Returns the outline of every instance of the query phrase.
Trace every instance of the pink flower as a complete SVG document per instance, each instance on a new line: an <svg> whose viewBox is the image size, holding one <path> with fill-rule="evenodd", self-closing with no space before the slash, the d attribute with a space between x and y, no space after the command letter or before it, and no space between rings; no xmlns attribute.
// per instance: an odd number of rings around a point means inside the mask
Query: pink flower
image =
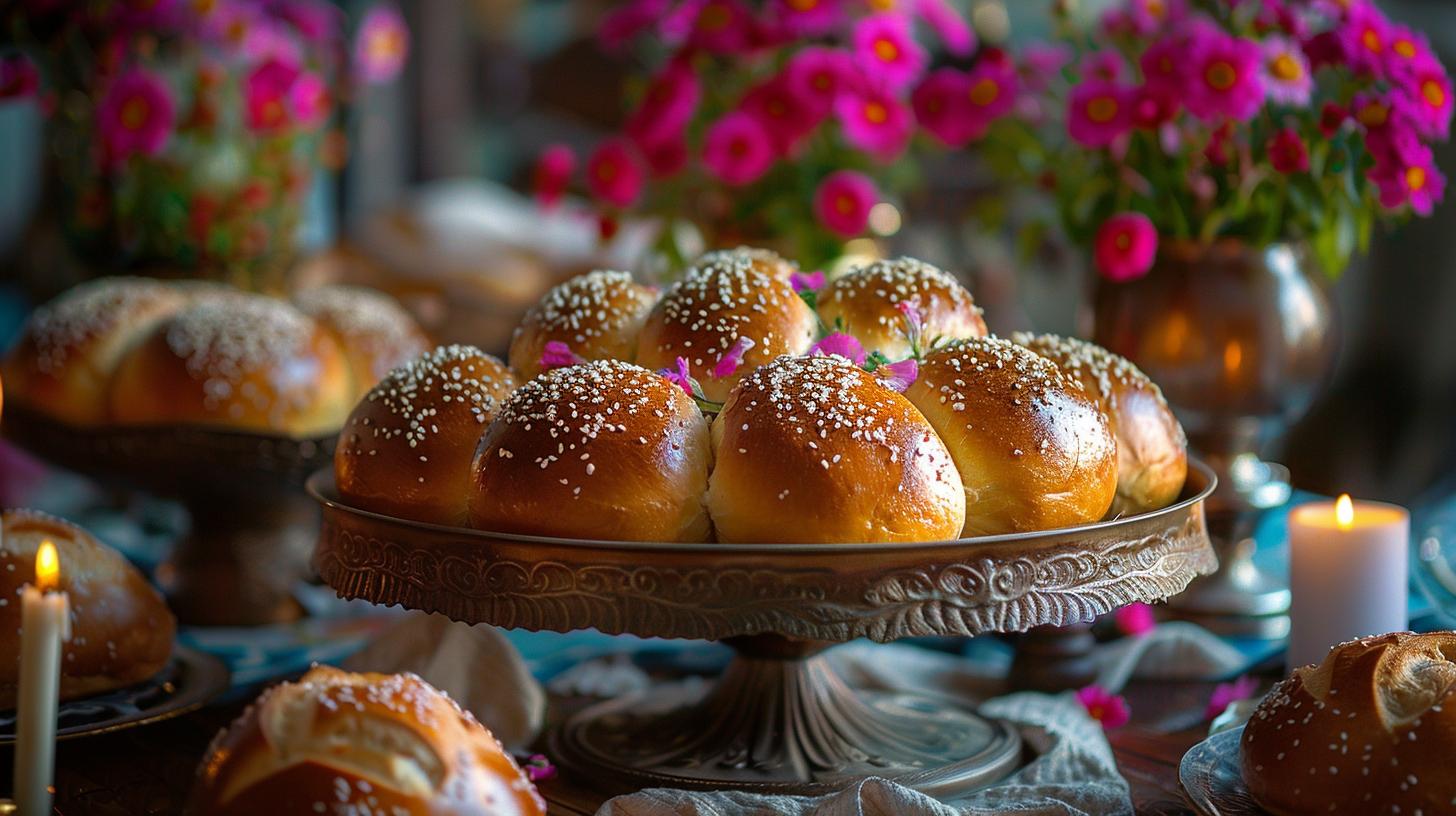
<svg viewBox="0 0 1456 816"><path fill-rule="evenodd" d="M913 348L918 346L923 329L923 317L918 304L918 296L913 299L899 301L895 305L896 310L900 312L903 323L903 333Z"/></svg>
<svg viewBox="0 0 1456 816"><path fill-rule="evenodd" d="M304 59L301 43L292 29L274 19L265 17L256 20L251 24L243 37L241 49L248 61L255 63L270 61L281 62L297 69L302 66Z"/></svg>
<svg viewBox="0 0 1456 816"><path fill-rule="evenodd" d="M691 397L697 389L697 384L691 373L687 359L683 357L676 357L675 366L658 370L658 374L679 387Z"/></svg>
<svg viewBox="0 0 1456 816"><path fill-rule="evenodd" d="M1142 636L1152 631L1157 625L1154 613L1151 606L1145 603L1135 602L1119 608L1114 614L1114 622L1121 633L1128 636Z"/></svg>
<svg viewBox="0 0 1456 816"><path fill-rule="evenodd" d="M1013 65L992 60L982 60L969 73L967 79L967 98L970 104L971 115L988 123L1010 112L1015 104L1017 78Z"/></svg>
<svg viewBox="0 0 1456 816"><path fill-rule="evenodd" d="M1371 2L1360 0L1349 5L1345 22L1335 31L1350 65L1358 71L1379 76L1384 69L1387 51L1393 35L1389 21Z"/></svg>
<svg viewBox="0 0 1456 816"><path fill-rule="evenodd" d="M1250 698L1258 688L1258 679L1244 675L1231 682L1217 684L1204 711L1204 721L1210 721L1218 717L1233 703Z"/></svg>
<svg viewBox="0 0 1456 816"><path fill-rule="evenodd" d="M938 140L951 147L961 147L984 134L989 124L989 120L972 116L969 103L970 83L966 75L954 68L939 68L929 73L912 93L911 100L916 119L925 130Z"/></svg>
<svg viewBox="0 0 1456 816"><path fill-rule="evenodd" d="M1189 111L1199 118L1210 122L1225 118L1248 120L1258 111L1264 100L1265 91L1260 79L1260 48L1255 42L1217 33L1208 33L1194 37L1189 57L1195 78L1187 90L1185 103Z"/></svg>
<svg viewBox="0 0 1456 816"><path fill-rule="evenodd" d="M1138 61L1147 85L1164 89L1176 94L1181 94L1186 83L1184 68L1184 62L1187 58L1186 50L1187 44L1182 37L1169 36L1157 40L1145 50Z"/></svg>
<svg viewBox="0 0 1456 816"><path fill-rule="evenodd" d="M354 49L354 62L356 70L365 82L376 84L388 82L398 75L403 68L409 53L409 32L402 15L393 4L381 3L370 8L361 21Z"/></svg>
<svg viewBox="0 0 1456 816"><path fill-rule="evenodd" d="M825 228L839 236L849 238L861 234L867 224L869 212L878 199L878 193L873 182L866 175L850 170L838 170L828 175L821 183L815 193L813 204L815 216Z"/></svg>
<svg viewBox="0 0 1456 816"><path fill-rule="evenodd" d="M294 81L289 92L289 107L294 118L305 128L311 130L321 125L329 116L331 109L331 99L327 85L317 73L305 72Z"/></svg>
<svg viewBox="0 0 1456 816"><path fill-rule="evenodd" d="M792 57L786 65L782 77L798 100L817 118L825 116L832 110L836 99L849 83L854 73L850 55L846 52L824 47L807 47Z"/></svg>
<svg viewBox="0 0 1456 816"><path fill-rule="evenodd" d="M1426 138L1444 140L1449 136L1452 113L1452 85L1445 71L1439 62L1432 58L1411 70L1412 76L1409 85L1413 99L1412 109L1415 128Z"/></svg>
<svg viewBox="0 0 1456 816"><path fill-rule="evenodd" d="M1067 125L1069 134L1073 140L1087 147L1104 147L1131 128L1132 96L1126 88L1115 84L1095 81L1087 81L1075 87L1070 95Z"/></svg>
<svg viewBox="0 0 1456 816"><path fill-rule="evenodd" d="M571 349L565 342L552 340L546 343L539 361L540 368L544 371L586 363L586 359L575 353Z"/></svg>
<svg viewBox="0 0 1456 816"><path fill-rule="evenodd" d="M619 208L629 207L636 201L641 193L644 181L642 168L629 146L619 138L600 144L589 158L586 168L588 190L597 198Z"/></svg>
<svg viewBox="0 0 1456 816"><path fill-rule="evenodd" d="M39 74L33 62L23 54L0 55L0 100L33 96L39 87Z"/></svg>
<svg viewBox="0 0 1456 816"><path fill-rule="evenodd" d="M1094 259L1097 270L1106 278L1114 282L1123 282L1139 278L1148 272L1155 258L1158 244L1157 232L1151 220L1145 214L1134 212L1123 212L1111 217L1100 226L1094 240Z"/></svg>
<svg viewBox="0 0 1456 816"><path fill-rule="evenodd" d="M672 0L631 0L616 7L603 18L598 27L598 41L605 51L613 52L618 51L632 39L650 28L667 13L672 4Z"/></svg>
<svg viewBox="0 0 1456 816"><path fill-rule="evenodd" d="M653 178L665 178L674 175L686 166L688 158L688 148L685 138L681 133L658 142L639 146Z"/></svg>
<svg viewBox="0 0 1456 816"><path fill-rule="evenodd" d="M1096 80L1109 83L1121 82L1125 73L1125 62L1121 54L1114 49L1108 48L1088 54L1081 62L1080 69L1083 78L1087 80Z"/></svg>
<svg viewBox="0 0 1456 816"><path fill-rule="evenodd" d="M1180 105L1178 98L1173 92L1161 86L1143 85L1133 91L1131 118L1135 127L1147 130L1157 129L1169 122L1177 115Z"/></svg>
<svg viewBox="0 0 1456 816"><path fill-rule="evenodd" d="M1264 92L1275 102L1296 107L1308 106L1313 86L1313 80L1307 59L1297 43L1278 37L1270 37L1261 44Z"/></svg>
<svg viewBox="0 0 1456 816"><path fill-rule="evenodd" d="M755 342L747 336L740 336L721 358L711 371L712 376L717 379L721 379L733 376L742 365L744 354L755 346Z"/></svg>
<svg viewBox="0 0 1456 816"><path fill-rule="evenodd" d="M1386 51L1385 74L1397 79L1406 76L1414 70L1436 59L1425 37L1412 31L1404 26L1392 25L1389 31L1389 41Z"/></svg>
<svg viewBox="0 0 1456 816"><path fill-rule="evenodd" d="M914 82L924 70L929 58L927 53L914 39L908 19L900 14L885 12L864 17L854 28L851 37L856 62L865 74L893 88L901 88Z"/></svg>
<svg viewBox="0 0 1456 816"><path fill-rule="evenodd" d="M1377 163L1370 173L1370 178L1377 186L1381 205L1389 209L1395 209L1407 204L1419 215L1428 216L1443 197L1446 177L1436 168L1429 147L1417 144L1416 149L1407 151L1408 155L1389 155L1377 156Z"/></svg>
<svg viewBox="0 0 1456 816"><path fill-rule="evenodd" d="M532 754L522 766L529 780L534 783L549 780L557 776L557 769L544 754Z"/></svg>
<svg viewBox="0 0 1456 816"><path fill-rule="evenodd" d="M772 166L775 154L768 132L755 117L741 111L734 111L725 115L709 127L704 139L702 161L716 177L733 187L752 183L762 177Z"/></svg>
<svg viewBox="0 0 1456 816"><path fill-rule="evenodd" d="M883 385L903 394L918 378L918 361L912 357L901 361L880 366L876 371Z"/></svg>
<svg viewBox="0 0 1456 816"><path fill-rule="evenodd" d="M866 359L866 353L861 343L854 337L848 334L840 332L834 332L821 339L810 348L808 354L812 356L817 354L826 356L835 355L842 357L857 365L863 365Z"/></svg>
<svg viewBox="0 0 1456 816"><path fill-rule="evenodd" d="M881 161L890 162L904 150L912 134L913 122L910 110L885 88L864 82L861 87L841 95L836 103L836 113L844 131L845 140L852 146L866 151Z"/></svg>
<svg viewBox="0 0 1456 816"><path fill-rule="evenodd" d="M276 60L269 60L260 65L248 74L244 81L244 90L246 119L249 129L264 133L278 132L290 124L288 98L291 88L300 75L295 65Z"/></svg>
<svg viewBox="0 0 1456 816"><path fill-rule="evenodd" d="M790 276L790 284L796 292L816 291L823 288L826 284L826 274L822 271L816 271L811 273L793 272Z"/></svg>
<svg viewBox="0 0 1456 816"><path fill-rule="evenodd" d="M1182 19L1187 14L1185 5L1177 0L1130 0L1121 6L1115 5L1104 12L1101 21L1102 29L1109 34L1144 37Z"/></svg>
<svg viewBox="0 0 1456 816"><path fill-rule="evenodd" d="M1130 718L1130 712L1125 698L1111 693L1097 685L1091 685L1076 691L1076 698L1083 705L1090 717L1100 723L1105 731L1115 729L1126 724Z"/></svg>
<svg viewBox="0 0 1456 816"><path fill-rule="evenodd" d="M701 85L688 60L674 60L651 79L639 105L625 124L625 132L639 145L657 144L682 134L698 105L701 97Z"/></svg>
<svg viewBox="0 0 1456 816"><path fill-rule="evenodd" d="M754 38L754 22L748 8L736 0L690 0L684 6L696 8L687 39L688 44L715 53L733 54L745 52L751 48Z"/></svg>
<svg viewBox="0 0 1456 816"><path fill-rule="evenodd" d="M1280 173L1289 174L1308 171L1310 165L1307 147L1297 131L1287 127L1280 130L1268 140L1267 151L1271 165Z"/></svg>
<svg viewBox="0 0 1456 816"><path fill-rule="evenodd" d="M175 124L175 104L171 91L160 76L144 69L133 68L120 75L108 88L97 109L97 120L103 143L110 158L119 159L135 154L155 155L165 147Z"/></svg>
<svg viewBox="0 0 1456 816"><path fill-rule="evenodd" d="M813 37L826 34L834 30L845 19L841 0L774 0L771 4L772 17L785 33L798 37Z"/></svg>
<svg viewBox="0 0 1456 816"><path fill-rule="evenodd" d="M944 0L915 0L914 9L918 16L928 24L934 31L950 54L959 57L966 57L973 53L977 44L975 33L970 25L952 5Z"/></svg>
<svg viewBox="0 0 1456 816"><path fill-rule="evenodd" d="M755 118L768 134L776 152L781 156L790 153L821 121L823 115L815 115L814 105L805 103L783 75L779 75L749 90L739 108Z"/></svg>
<svg viewBox="0 0 1456 816"><path fill-rule="evenodd" d="M536 199L543 208L549 209L555 207L563 197L576 166L576 155L571 148L563 144L553 144L546 147L539 156L533 170L532 185Z"/></svg>
<svg viewBox="0 0 1456 816"><path fill-rule="evenodd" d="M199 17L203 34L220 43L230 50L239 51L243 49L254 26L262 22L264 18L260 10L253 5L236 2L232 0L219 0L214 8Z"/></svg>

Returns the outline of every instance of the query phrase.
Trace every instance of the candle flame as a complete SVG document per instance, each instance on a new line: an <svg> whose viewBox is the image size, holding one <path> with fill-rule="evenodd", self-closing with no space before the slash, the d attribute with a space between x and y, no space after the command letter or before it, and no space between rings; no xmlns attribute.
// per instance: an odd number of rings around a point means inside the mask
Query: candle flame
<svg viewBox="0 0 1456 816"><path fill-rule="evenodd" d="M43 592L53 590L58 586L59 568L59 562L56 548L50 540L46 539L41 544L37 551L36 562L36 587Z"/></svg>
<svg viewBox="0 0 1456 816"><path fill-rule="evenodd" d="M1335 512L1337 525L1342 530L1348 530L1352 528L1354 519L1354 509L1352 500L1348 494L1341 494L1335 504Z"/></svg>

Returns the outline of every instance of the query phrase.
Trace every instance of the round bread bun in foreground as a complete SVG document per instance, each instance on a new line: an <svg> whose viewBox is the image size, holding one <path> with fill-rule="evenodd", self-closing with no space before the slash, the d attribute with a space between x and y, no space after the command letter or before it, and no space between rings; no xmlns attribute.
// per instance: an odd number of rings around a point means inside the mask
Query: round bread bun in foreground
<svg viewBox="0 0 1456 816"><path fill-rule="evenodd" d="M989 337L958 341L929 355L920 364L918 377L905 393L938 432L954 459L966 492L965 536L1053 529L1101 520L1112 503L1117 480L1117 449L1106 416L1076 382L1064 376L1053 362L1007 340Z"/></svg>
<svg viewBox="0 0 1456 816"><path fill-rule="evenodd" d="M80 426L103 424L109 417L108 394L115 371L123 356L147 336L152 327L187 304L186 298L165 284L142 278L117 277L99 279L75 287L37 309L28 319L19 342L10 355L4 372L14 400L60 420Z"/></svg>
<svg viewBox="0 0 1456 816"><path fill-rule="evenodd" d="M305 314L313 318L332 333L348 360L353 382L352 396L357 400L393 369L426 352L431 345L413 316L388 295L373 289L331 284L304 291L294 296L294 304Z"/></svg>
<svg viewBox="0 0 1456 816"><path fill-rule="evenodd" d="M788 260L771 249L743 246L737 248L713 250L705 253L694 262L693 266L707 266L744 259L760 271L787 282L793 274L800 271L798 263Z"/></svg>
<svg viewBox="0 0 1456 816"><path fill-rule="evenodd" d="M1110 511L1111 515L1131 515L1168 506L1179 496L1187 474L1187 444L1184 431L1166 402L1159 387L1130 361L1091 342L1058 336L1017 333L1012 340L1055 362L1064 374L1077 381L1107 415L1118 444L1118 472L1117 493Z"/></svg>
<svg viewBox="0 0 1456 816"><path fill-rule="evenodd" d="M843 357L816 355L807 357L781 357L747 375L734 390L712 427L715 463L707 496L719 541L771 543L880 543L953 539L959 534L965 518L965 494L948 450L910 401Z"/></svg>
<svg viewBox="0 0 1456 816"><path fill-rule="evenodd" d="M987 328L971 295L953 276L934 266L911 258L879 261L857 268L833 281L817 295L819 318L832 330L842 331L856 337L869 352L878 351L893 361L912 356L912 348L907 335L906 316L897 304L908 303L918 311L922 322L920 348L922 352L951 340L985 336Z"/></svg>
<svg viewBox="0 0 1456 816"><path fill-rule="evenodd" d="M788 281L762 271L748 256L730 252L713 255L707 264L693 267L667 291L648 317L639 338L637 362L648 369L674 368L677 357L685 358L708 399L721 403L742 375L781 355L806 353L814 341L817 328L815 314L794 291ZM740 341L752 343L733 370L716 377L715 367Z"/></svg>
<svg viewBox="0 0 1456 816"><path fill-rule="evenodd" d="M615 359L631 362L635 358L638 334L656 299L657 290L634 282L629 272L597 270L570 279L552 288L528 311L512 337L508 359L512 369L524 379L533 378L542 371L541 358L548 342L563 342L573 353L586 360Z"/></svg>
<svg viewBox="0 0 1456 816"><path fill-rule="evenodd" d="M710 462L707 424L694 402L683 390L652 371L618 361L596 361L550 371L520 387L507 401L483 437L475 463L469 518L476 528L498 532L560 537L633 541L704 541L711 530L703 503Z"/></svg>
<svg viewBox="0 0 1456 816"><path fill-rule="evenodd" d="M345 356L329 331L285 301L259 295L239 294L199 300L161 323L121 361L111 388L111 413L116 422L136 424L194 424L305 437L338 431L352 404L352 379Z"/></svg>
<svg viewBox="0 0 1456 816"><path fill-rule="evenodd" d="M403 816L544 816L546 805L524 774L489 731L447 696L413 674L356 674L322 666L313 668L297 682L283 683L264 692L229 728L219 734L204 756L185 812L194 816L287 816L322 813L335 815L384 814Z"/></svg>
<svg viewBox="0 0 1456 816"><path fill-rule="evenodd" d="M177 623L159 594L121 554L101 544L83 528L36 511L13 510L3 513L3 535L0 539L0 597L6 601L0 608L0 668L0 710L16 708L20 657L21 587L34 581L37 549L48 539L56 546L60 570L57 588L69 594L73 637L62 645L60 695L63 700L80 698L143 682L163 669L171 656Z"/></svg>
<svg viewBox="0 0 1456 816"><path fill-rule="evenodd" d="M335 453L335 478L341 497L353 506L387 515L447 525L463 525L466 521L472 462L479 439L517 383L506 365L473 346L441 346L388 373L357 405L343 428Z"/></svg>
<svg viewBox="0 0 1456 816"><path fill-rule="evenodd" d="M1394 633L1345 643L1332 649L1321 664L1299 667L1264 698L1245 727L1241 740L1241 770L1250 794L1261 807L1278 816L1401 814L1408 816L1450 813L1456 798L1456 780L1450 760L1456 752L1456 632Z"/></svg>

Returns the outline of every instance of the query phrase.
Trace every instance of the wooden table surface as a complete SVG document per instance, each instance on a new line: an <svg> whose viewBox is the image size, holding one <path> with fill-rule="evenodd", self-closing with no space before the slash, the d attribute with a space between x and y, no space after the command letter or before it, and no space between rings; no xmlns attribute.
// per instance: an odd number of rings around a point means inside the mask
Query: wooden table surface
<svg viewBox="0 0 1456 816"><path fill-rule="evenodd" d="M181 810L197 762L213 735L241 711L241 704L209 708L175 720L90 739L62 742L57 755L57 811L68 816L137 816L141 814L176 814ZM1190 814L1179 793L1176 774L1179 758L1206 733L1202 715L1212 684L1136 682L1125 691L1134 715L1131 724L1109 735L1120 769L1130 784L1137 814ZM604 797L573 785L569 778L559 778L541 785L554 814L592 814ZM7 770L13 758L5 750L0 753ZM9 772L0 773L0 788L8 786ZM559 711L564 703L553 699L553 710Z"/></svg>

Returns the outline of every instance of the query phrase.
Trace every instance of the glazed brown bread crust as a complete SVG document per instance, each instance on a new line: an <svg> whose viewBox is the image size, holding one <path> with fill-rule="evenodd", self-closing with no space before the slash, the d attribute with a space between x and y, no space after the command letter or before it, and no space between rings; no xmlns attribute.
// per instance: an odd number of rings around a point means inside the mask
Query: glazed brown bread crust
<svg viewBox="0 0 1456 816"><path fill-rule="evenodd" d="M414 675L351 674L329 667L315 667L296 683L284 683L265 692L231 727L217 736L202 762L185 812L198 816L255 816L259 814L395 814L413 816L540 816L547 811L544 801L490 732L446 696Z"/></svg>
<svg viewBox="0 0 1456 816"><path fill-rule="evenodd" d="M1396 814L1432 816L1451 812L1456 798L1456 780L1451 764L1456 742L1456 632L1424 634L1394 633L1335 646L1322 663L1298 668L1263 700L1244 730L1241 743L1241 772L1252 796L1262 807L1279 816Z"/></svg>
<svg viewBox="0 0 1456 816"><path fill-rule="evenodd" d="M693 266L708 266L726 263L734 263L744 259L759 271L787 282L794 273L800 271L797 263L787 259L769 249L744 246L740 246L732 249L713 250L702 255L694 262Z"/></svg>
<svg viewBox="0 0 1456 816"><path fill-rule="evenodd" d="M720 541L774 543L867 543L955 539L964 523L964 492L950 455L923 416L903 397L843 357L818 355L809 357L782 357L753 372L738 384L712 427L715 461L709 489L709 507Z"/></svg>
<svg viewBox="0 0 1456 816"><path fill-rule="evenodd" d="M1114 497L1117 475L1117 448L1105 415L1077 383L1065 377L1053 362L1007 340L987 337L958 341L929 355L920 365L918 378L905 393L935 429L956 463L966 493L966 519L962 534L969 536L1051 529L1096 521L1104 516Z"/></svg>
<svg viewBox="0 0 1456 816"><path fill-rule="evenodd" d="M293 301L300 311L316 320L332 334L348 361L352 381L351 398L357 400L393 369L419 356L429 349L427 338L412 316L392 298L376 290L350 286L337 285L319 287L297 294Z"/></svg>
<svg viewBox="0 0 1456 816"><path fill-rule="evenodd" d="M1076 380L1109 417L1118 448L1118 489L1109 515L1131 515L1171 505L1181 491L1187 472L1187 444L1184 431L1166 402L1159 387L1130 361L1088 341L1051 335L1015 334L1012 340L1055 362L1063 373Z"/></svg>
<svg viewBox="0 0 1456 816"><path fill-rule="evenodd" d="M894 361L911 356L912 350L904 329L904 315L896 305L906 301L917 308L923 320L923 349L937 342L984 336L988 332L981 313L967 290L949 274L932 265L908 257L875 262L856 269L830 283L817 297L819 317L827 327L843 331L856 337L868 351L879 351Z"/></svg>
<svg viewBox="0 0 1456 816"><path fill-rule="evenodd" d="M449 525L466 523L472 461L478 441L515 385L515 378L502 362L471 346L447 346L436 349L392 371L360 401L345 424L335 452L335 477L341 497L353 506L387 515Z"/></svg>
<svg viewBox="0 0 1456 816"><path fill-rule="evenodd" d="M238 294L200 300L160 324L121 361L111 388L112 419L125 424L198 424L307 437L338 430L351 407L351 376L346 359L330 333L288 303L263 296Z"/></svg>
<svg viewBox="0 0 1456 816"><path fill-rule="evenodd" d="M816 328L815 315L785 280L762 271L745 255L721 252L710 257L710 263L692 268L666 292L649 316L639 337L637 363L654 370L673 366L677 357L685 357L708 399L723 402L734 384L745 374L783 354L803 354L813 344ZM742 357L742 364L733 374L720 378L713 375L713 369L740 338L747 338L754 344Z"/></svg>
<svg viewBox="0 0 1456 816"><path fill-rule="evenodd" d="M657 373L621 361L597 361L550 371L522 386L508 399L482 439L475 463L470 508L471 524L480 529L508 533L632 541L704 541L711 531L703 502L710 460L707 424L692 399Z"/></svg>
<svg viewBox="0 0 1456 816"><path fill-rule="evenodd" d="M119 277L101 279L80 285L37 309L27 322L20 340L7 359L5 378L16 401L61 420L80 426L103 424L110 417L108 395L114 373L123 356L142 340L156 324L183 307L188 299L167 285L146 279Z"/></svg>
<svg viewBox="0 0 1456 816"><path fill-rule="evenodd" d="M37 549L46 538L56 545L61 570L59 588L69 594L72 617L72 638L62 646L61 700L75 699L139 683L161 671L171 656L176 623L157 591L120 555L77 526L36 511L14 510L3 513L3 537L0 541L0 598L8 599L0 613L0 693L0 709L15 708L19 667L21 618L20 587L33 581Z"/></svg>
<svg viewBox="0 0 1456 816"><path fill-rule="evenodd" d="M597 270L570 279L549 290L536 305L529 310L513 334L508 357L511 368L524 379L531 379L541 372L540 360L547 343L554 341L565 343L573 353L587 360L614 359L631 362L636 358L638 334L656 299L656 290L636 283L628 272Z"/></svg>

